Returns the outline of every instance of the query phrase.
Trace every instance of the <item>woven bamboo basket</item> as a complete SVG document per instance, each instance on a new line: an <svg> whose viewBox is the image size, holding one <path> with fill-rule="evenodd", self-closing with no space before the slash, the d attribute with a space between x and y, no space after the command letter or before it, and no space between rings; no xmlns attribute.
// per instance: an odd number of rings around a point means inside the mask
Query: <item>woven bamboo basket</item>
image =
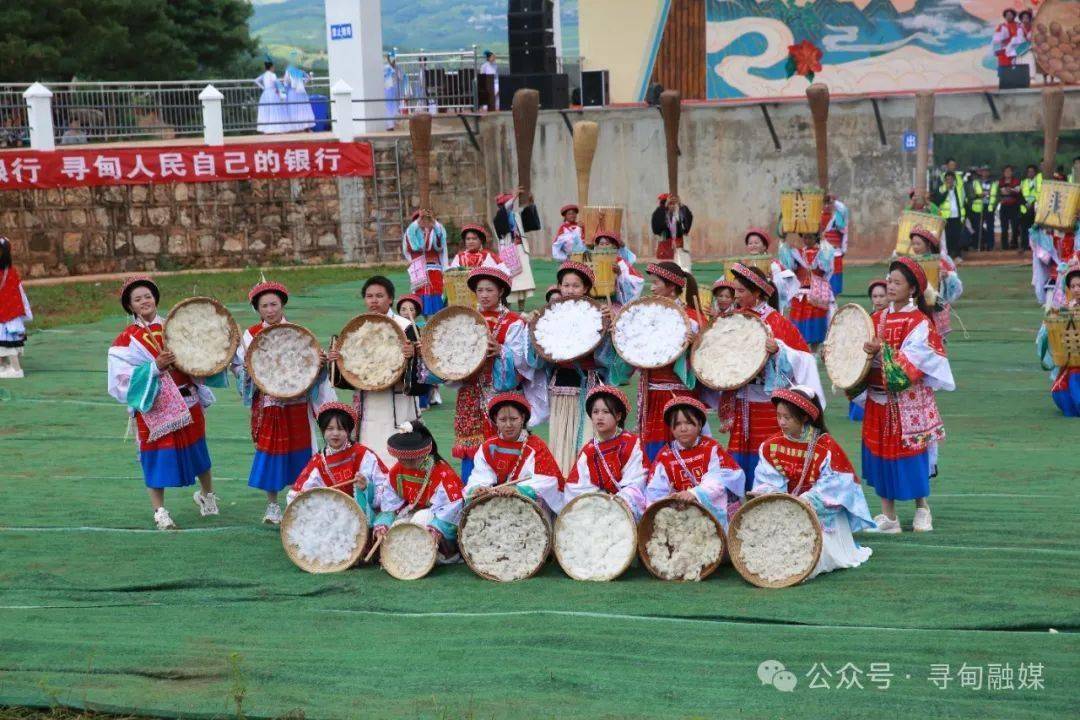
<svg viewBox="0 0 1080 720"><path fill-rule="evenodd" d="M718 520L699 503L672 497L668 497L652 504L647 508L639 523L637 544L639 557L646 568L651 574L661 580L685 582L688 578L667 575L654 566L647 549L649 541L652 539L655 528L656 515L662 508L671 507L680 510L694 508L709 519L721 541L721 549L714 560L702 566L695 580L704 580L718 568L724 556L723 548L728 544L722 527Z"/></svg>
<svg viewBox="0 0 1080 720"><path fill-rule="evenodd" d="M623 215L623 208L612 206L585 206L579 216L579 221L583 228L583 237L591 240L598 231L616 232L621 235Z"/></svg>
<svg viewBox="0 0 1080 720"><path fill-rule="evenodd" d="M766 338L770 336L771 332L766 324L756 315L738 312L728 316L715 318L705 330L701 332L695 340L691 354L691 365L696 376L705 385L714 390L733 390L744 386L760 374L768 360L769 354L763 341L759 346L749 347L745 345L735 347L725 348L725 352L734 353L756 353L755 371L743 377L722 381L704 371L705 359L700 353L700 349L707 336L714 332L719 332L724 324L752 322L759 324Z"/></svg>
<svg viewBox="0 0 1080 720"><path fill-rule="evenodd" d="M875 329L871 316L859 304L849 303L837 310L830 322L822 350L823 360L827 374L833 385L842 390L847 390L858 386L865 380L871 368L873 357L865 353L863 345L875 337ZM837 342L842 326L849 325L862 330L862 336L856 348L845 348L843 352L833 349Z"/></svg>
<svg viewBox="0 0 1080 720"><path fill-rule="evenodd" d="M553 547L557 562L566 574L573 579L581 581L595 581L604 582L614 580L620 576L628 569L636 554L637 540L637 527L631 512L623 503L613 495L600 492L591 492L576 497L566 504L555 520ZM621 509L633 530L634 538L631 549L617 571L591 577L578 575L569 566L560 550L559 541L560 531L564 524L564 516L581 501L585 498L594 498L601 497Z"/></svg>
<svg viewBox="0 0 1080 720"><path fill-rule="evenodd" d="M426 365L435 375L445 381L455 381L462 380L471 376L481 369L486 359L486 354L467 372L453 371L446 367L445 359L437 355L437 348L433 347L435 330L443 323L452 318L459 315L468 315L487 332L487 325L483 316L476 310L460 306L451 306L441 310L431 318L421 332L421 354Z"/></svg>
<svg viewBox="0 0 1080 720"><path fill-rule="evenodd" d="M595 298L608 298L614 295L616 291L616 276L614 270L615 265L618 259L618 251L611 248L599 248L591 252L589 263L593 269L595 278L593 287L590 293Z"/></svg>
<svg viewBox="0 0 1080 720"><path fill-rule="evenodd" d="M1035 222L1040 225L1061 230L1071 231L1075 226L1080 209L1080 184L1049 180L1044 180L1037 201Z"/></svg>
<svg viewBox="0 0 1080 720"><path fill-rule="evenodd" d="M911 210L906 210L901 213L898 225L898 232L895 253L899 255L910 255L910 233L917 226L921 226L931 231L939 238L943 237L945 221L938 215Z"/></svg>
<svg viewBox="0 0 1080 720"><path fill-rule="evenodd" d="M398 580L416 580L427 576L435 566L438 555L437 543L425 526L407 521L399 521L390 527L383 539L380 555L380 564L387 573ZM407 533L416 534L422 532L429 542L431 546L425 546L425 554L420 565L421 570L411 571L399 566L392 560L393 556L392 548Z"/></svg>
<svg viewBox="0 0 1080 720"><path fill-rule="evenodd" d="M543 523L546 529L546 542L540 561L521 580L533 577L544 567L551 553L553 541L553 531L551 522L542 508L533 500L520 494L504 495L485 494L478 498L469 501L462 513L459 524L459 550L464 561L473 572L484 579L500 582L507 582L478 566L474 553L479 548L472 547L468 540L469 536L466 531L471 513L478 508L497 498L507 498L511 501L525 503Z"/></svg>
<svg viewBox="0 0 1080 720"><path fill-rule="evenodd" d="M746 581L758 587L769 588L781 588L796 585L804 581L813 571L820 557L822 546L822 531L820 523L813 509L788 494L768 494L756 497L741 506L730 521L727 535L730 558L735 568ZM816 530L811 556L811 563L800 573L778 581L768 580L750 571L746 566L742 556L742 542L739 538L738 532L742 522L749 511L764 504L777 502L795 503L808 517Z"/></svg>
<svg viewBox="0 0 1080 720"><path fill-rule="evenodd" d="M939 286L940 278L940 255L934 254L915 257L916 260L922 268L927 278L927 287L932 288L936 290Z"/></svg>
<svg viewBox="0 0 1080 720"><path fill-rule="evenodd" d="M322 367L321 348L317 339L313 333L304 327L290 323L283 322L276 325L266 328L256 335L247 350L245 357L245 367L256 386L263 394L283 400L291 400L304 396L317 380ZM253 359L261 352L271 352L275 344L275 336L287 329L295 330L306 336L308 344L304 357L303 375L299 379L304 389L298 392L284 392L279 385L275 384L275 377L261 377L253 370Z"/></svg>
<svg viewBox="0 0 1080 720"><path fill-rule="evenodd" d="M769 255L753 255L749 256L729 257L721 260L725 269L725 278L730 281L736 281L732 268L736 263L740 263L749 267L756 267L764 272L766 278L771 278L773 257Z"/></svg>
<svg viewBox="0 0 1080 720"><path fill-rule="evenodd" d="M556 360L549 351L536 341L535 332L536 325L544 315L557 305L578 300L588 303L598 313L602 313L602 306L597 301L590 298L563 298L542 307L534 313L528 324L530 343L540 357L545 361L552 364L574 362L582 358L590 356L603 341L604 333L599 334L594 344L586 351L575 357Z"/></svg>
<svg viewBox="0 0 1080 720"><path fill-rule="evenodd" d="M362 378L349 371L346 366L350 358L343 357L337 364L341 376L354 388L362 391L377 392L393 387L401 378L407 366L407 362L403 351L396 354L392 363L388 362L387 370L393 371L388 381L372 384L364 382ZM380 313L365 313L355 317L346 324L339 334L337 344L339 351L346 345L349 335L355 332L365 325L371 323L381 324L392 329L399 342L397 347L402 348L407 341L404 331L388 316Z"/></svg>
<svg viewBox="0 0 1080 720"><path fill-rule="evenodd" d="M689 318L681 305L670 299L653 296L640 298L624 305L619 311L614 320L611 335L615 350L623 360L633 365L627 355L631 349L620 347L616 332L619 326L620 321L628 317L629 310L639 305L650 304L659 305L677 310L682 319L682 327L672 327L670 333L683 333L683 337L680 350L671 357L661 362L644 367L634 366L646 370L656 369L674 363L678 358L690 345L692 338L692 326Z"/></svg>
<svg viewBox="0 0 1080 720"><path fill-rule="evenodd" d="M818 233L821 226L821 218L824 202L824 193L821 189L808 188L781 191L781 225L783 233Z"/></svg>
<svg viewBox="0 0 1080 720"><path fill-rule="evenodd" d="M224 305L215 299L208 297L198 296L185 299L173 306L166 318L163 329L164 345L175 352L178 348L177 343L181 341L175 337L170 338L170 324L179 309L194 305L204 306L204 312L212 312L227 319L228 331L228 338L217 338L212 349L220 360L208 371L184 366L181 353L177 353L176 368L193 377L207 377L216 375L228 368L240 343L240 330L235 320ZM191 348L199 354L206 354L207 347Z"/></svg>
<svg viewBox="0 0 1080 720"><path fill-rule="evenodd" d="M475 293L468 286L469 268L451 268L443 272L444 290L448 306L460 306L472 308L476 307L477 302Z"/></svg>
<svg viewBox="0 0 1080 720"><path fill-rule="evenodd" d="M285 510L280 526L280 538L285 551L290 560L298 567L307 572L316 574L341 572L356 565L367 547L369 535L369 528L366 515L351 496L334 489L325 487L307 490L294 499ZM339 503L343 511L355 514L360 524L361 529L357 537L357 544L347 560L334 564L330 564L307 560L300 555L298 547L289 541L289 532L296 520L297 513L304 503L315 497L329 497Z"/></svg>
<svg viewBox="0 0 1080 720"><path fill-rule="evenodd" d="M1080 366L1080 309L1070 310L1050 311L1044 319L1044 324L1047 329L1048 343L1054 363L1059 368Z"/></svg>

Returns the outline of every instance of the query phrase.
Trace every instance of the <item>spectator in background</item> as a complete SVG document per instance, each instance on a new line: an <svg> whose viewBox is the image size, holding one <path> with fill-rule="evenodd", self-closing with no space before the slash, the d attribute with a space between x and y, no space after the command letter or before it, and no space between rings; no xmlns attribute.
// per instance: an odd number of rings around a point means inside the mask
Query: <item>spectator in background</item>
<svg viewBox="0 0 1080 720"><path fill-rule="evenodd" d="M485 49L484 54L485 61L480 68L480 74L494 76L493 84L494 90L494 95L491 101L490 105L485 105L483 109L488 110L499 110L499 84L497 62L497 58L494 52Z"/></svg>
<svg viewBox="0 0 1080 720"><path fill-rule="evenodd" d="M396 64L396 52L392 50L386 54L386 61L383 70L385 107L387 115L386 130L394 130L396 126L396 119L401 113L402 101L406 98L408 86L404 72Z"/></svg>
<svg viewBox="0 0 1080 720"><path fill-rule="evenodd" d="M945 182L945 177L948 172L958 176L959 174L956 158L949 157L946 161L943 167L938 172L936 187L944 186Z"/></svg>
<svg viewBox="0 0 1080 720"><path fill-rule="evenodd" d="M77 118L71 118L68 123L68 127L63 133L59 142L63 145L85 144L89 141L86 133L82 129L80 120Z"/></svg>
<svg viewBox="0 0 1080 720"><path fill-rule="evenodd" d="M961 262L966 243L965 238L964 219L966 215L966 200L963 186L957 182L957 175L953 172L947 172L935 198L941 217L945 219L946 247L950 248L953 257L957 262Z"/></svg>
<svg viewBox="0 0 1080 720"><path fill-rule="evenodd" d="M1016 21L1017 14L1014 9L1009 8L1003 11L1004 22L998 25L992 39L992 48L997 58L999 77L1003 68L1007 68L1013 65L1015 57L1015 48L1011 45L1020 30L1020 25Z"/></svg>
<svg viewBox="0 0 1080 720"><path fill-rule="evenodd" d="M1012 165L1005 165L1002 176L997 182L999 190L999 215L1001 231L1001 250L1021 249L1020 232L1020 209L1022 200L1021 196L1019 179L1014 176L1014 169Z"/></svg>
<svg viewBox="0 0 1080 720"><path fill-rule="evenodd" d="M1072 183L1076 183L1080 182L1080 156L1078 156L1073 158L1072 169L1068 177L1068 182Z"/></svg>
<svg viewBox="0 0 1080 720"><path fill-rule="evenodd" d="M977 250L993 250L995 243L995 213L998 202L999 183L991 179L989 165L983 165L979 170L979 177L972 181L972 210Z"/></svg>
<svg viewBox="0 0 1080 720"><path fill-rule="evenodd" d="M290 54L290 62L286 69L283 80L286 90L286 101L290 132L304 132L311 131L315 126L315 119L309 96L306 89L306 83L311 81L312 75L299 67L299 51L293 50Z"/></svg>
<svg viewBox="0 0 1080 720"><path fill-rule="evenodd" d="M1023 251L1030 248L1030 230L1034 223L1036 210L1036 204L1042 184L1042 176L1037 167L1030 163L1025 170L1025 175L1020 184L1022 202L1021 209L1021 239L1018 250Z"/></svg>

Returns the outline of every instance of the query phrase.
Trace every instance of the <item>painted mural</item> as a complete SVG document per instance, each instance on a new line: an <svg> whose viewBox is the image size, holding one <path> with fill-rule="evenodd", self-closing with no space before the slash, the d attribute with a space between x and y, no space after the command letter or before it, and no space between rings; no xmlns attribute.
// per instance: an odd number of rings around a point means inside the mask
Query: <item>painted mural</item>
<svg viewBox="0 0 1080 720"><path fill-rule="evenodd" d="M1024 3L1002 0L707 0L707 91L709 99L749 97L802 96L807 85L805 77L787 77L788 46L807 39L823 51L822 70L814 79L827 83L834 94L905 90L977 87L997 84L996 64L990 50L991 37L1005 7L1023 8Z"/></svg>

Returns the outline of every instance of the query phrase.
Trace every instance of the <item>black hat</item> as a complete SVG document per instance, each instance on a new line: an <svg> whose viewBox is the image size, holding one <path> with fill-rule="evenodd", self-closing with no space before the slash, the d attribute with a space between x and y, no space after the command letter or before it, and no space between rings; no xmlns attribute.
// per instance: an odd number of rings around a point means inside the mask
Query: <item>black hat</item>
<svg viewBox="0 0 1080 720"><path fill-rule="evenodd" d="M154 281L149 276L137 276L128 279L121 288L120 297L120 302L124 311L128 313L132 313L129 303L132 292L139 287L145 287L150 290L156 303L160 303L160 290Z"/></svg>

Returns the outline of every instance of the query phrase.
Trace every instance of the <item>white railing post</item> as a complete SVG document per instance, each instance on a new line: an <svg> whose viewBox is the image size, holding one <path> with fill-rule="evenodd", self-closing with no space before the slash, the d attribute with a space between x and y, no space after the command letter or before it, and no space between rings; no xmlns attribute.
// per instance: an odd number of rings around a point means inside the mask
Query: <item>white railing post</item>
<svg viewBox="0 0 1080 720"><path fill-rule="evenodd" d="M339 142L353 142L355 138L352 102L352 89L349 84L340 78L333 86L331 90L333 105L334 132Z"/></svg>
<svg viewBox="0 0 1080 720"><path fill-rule="evenodd" d="M203 106L204 143L209 146L222 146L224 142L222 108L223 94L215 88L212 84L208 84L200 93L198 97Z"/></svg>
<svg viewBox="0 0 1080 720"><path fill-rule="evenodd" d="M31 148L37 150L51 151L55 149L54 129L51 111L51 104L52 92L42 84L35 82L22 94L28 107L28 114Z"/></svg>

